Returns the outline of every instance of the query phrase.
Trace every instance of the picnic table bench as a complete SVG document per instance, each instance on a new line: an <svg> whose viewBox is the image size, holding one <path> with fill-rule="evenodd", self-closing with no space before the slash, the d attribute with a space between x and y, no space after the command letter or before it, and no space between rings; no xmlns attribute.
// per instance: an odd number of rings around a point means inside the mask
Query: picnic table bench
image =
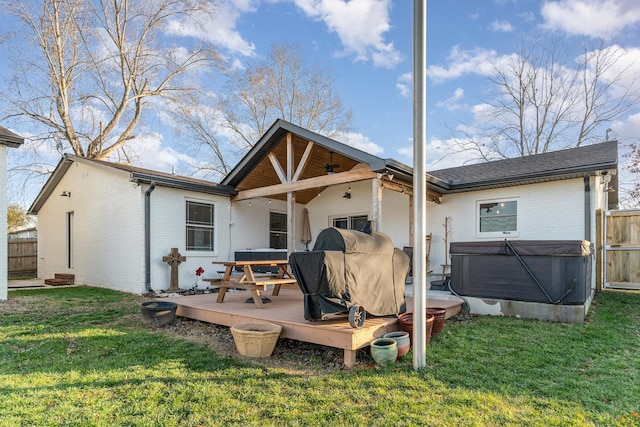
<svg viewBox="0 0 640 427"><path fill-rule="evenodd" d="M259 291L266 291L268 286L273 286L272 296L277 296L282 286L298 289L297 281L287 269L288 264L288 260L247 260L245 261L213 261L214 264L221 264L225 266L223 277L219 278L207 279L205 280L217 285L219 289L217 300L218 303L222 303L228 289L247 289L251 291L254 303L257 308L263 308L263 302ZM262 275L256 274L252 269L257 266L271 266L278 267L278 273ZM240 276L232 276L232 271L237 267L243 268Z"/></svg>

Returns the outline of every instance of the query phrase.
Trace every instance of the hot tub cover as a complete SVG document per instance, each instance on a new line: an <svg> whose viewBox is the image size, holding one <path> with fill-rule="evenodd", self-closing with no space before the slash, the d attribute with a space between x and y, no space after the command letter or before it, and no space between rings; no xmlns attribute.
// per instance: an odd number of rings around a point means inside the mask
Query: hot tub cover
<svg viewBox="0 0 640 427"><path fill-rule="evenodd" d="M450 243L451 267L451 276L450 287L457 294L465 296L558 304L584 304L592 293L592 246L589 241L579 240L501 240L503 241L454 242Z"/></svg>
<svg viewBox="0 0 640 427"><path fill-rule="evenodd" d="M304 295L305 320L320 320L327 314L347 311L353 305L360 305L369 313L376 316L396 315L405 311L405 301L404 288L409 269L409 258L402 250L395 248L391 240L387 235L377 232L366 233L357 231L340 229L331 227L321 231L317 237L313 250L308 252L296 252L291 254L290 263L292 270Z"/></svg>
<svg viewBox="0 0 640 427"><path fill-rule="evenodd" d="M584 240L510 240L509 242L520 256L586 256L591 254L591 242ZM450 245L450 255L510 255L510 252L504 240L500 241L484 241L462 242L452 242Z"/></svg>

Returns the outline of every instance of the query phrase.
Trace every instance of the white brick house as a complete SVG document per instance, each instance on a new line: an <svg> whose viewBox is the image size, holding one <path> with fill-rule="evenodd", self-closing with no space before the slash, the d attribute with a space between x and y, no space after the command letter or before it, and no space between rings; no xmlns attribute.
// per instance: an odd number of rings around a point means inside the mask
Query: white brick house
<svg viewBox="0 0 640 427"><path fill-rule="evenodd" d="M7 209L8 205L7 192L7 147L17 148L24 142L23 138L0 126L0 228L3 229L0 240L0 300L6 300L8 295L7 273L8 269L7 236Z"/></svg>
<svg viewBox="0 0 640 427"><path fill-rule="evenodd" d="M390 159L381 159L279 119L220 184L68 155L64 157L28 211L38 215L39 253L38 273L41 278L51 277L56 273L75 273L77 283L138 293L169 288L169 268L161 259L174 246L188 259L180 266L180 287L189 289L195 281L195 270L202 265L208 278L217 274L211 261L233 259L236 251L270 248L304 251L305 245L300 241L303 210L308 209L312 237L328 226L356 227L369 220L376 229L390 236L396 247L411 246L412 168ZM430 172L428 181L427 228L433 235L429 262L436 278L441 265L447 264L443 223L449 218L448 241L486 240L507 237L515 239L560 239L596 241L596 212L615 206L618 200L606 197L603 175L614 175L611 185L617 185L617 143L609 142L576 149ZM488 233L480 230L481 205L504 202L513 209L510 230ZM206 212L213 213L205 222L193 221L189 217ZM196 241L206 235L204 244Z"/></svg>

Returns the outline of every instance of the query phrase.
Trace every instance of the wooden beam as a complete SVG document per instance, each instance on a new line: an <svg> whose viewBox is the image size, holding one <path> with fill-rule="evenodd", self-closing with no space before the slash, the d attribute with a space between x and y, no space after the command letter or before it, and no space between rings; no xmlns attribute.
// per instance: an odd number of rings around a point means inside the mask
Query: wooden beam
<svg viewBox="0 0 640 427"><path fill-rule="evenodd" d="M356 167L350 171L314 177L295 182L279 184L241 191L236 196L232 198L232 201L238 201L261 197L267 197L273 195L324 187L343 183L354 182L377 178L377 174L368 169Z"/></svg>
<svg viewBox="0 0 640 427"><path fill-rule="evenodd" d="M310 141L309 141L298 166L293 177L292 181L298 181L303 172L307 165L314 143Z"/></svg>
<svg viewBox="0 0 640 427"><path fill-rule="evenodd" d="M408 185L404 185L396 183L397 182L383 180L383 187L390 190L400 192L408 195L413 197L413 188ZM436 199L440 199L443 195L441 193L435 192L427 189L427 200L432 202L439 203Z"/></svg>
<svg viewBox="0 0 640 427"><path fill-rule="evenodd" d="M279 163L277 158L273 152L270 152L268 155L269 160L270 160L273 167L281 182L283 183L287 182L287 179L284 171Z"/></svg>

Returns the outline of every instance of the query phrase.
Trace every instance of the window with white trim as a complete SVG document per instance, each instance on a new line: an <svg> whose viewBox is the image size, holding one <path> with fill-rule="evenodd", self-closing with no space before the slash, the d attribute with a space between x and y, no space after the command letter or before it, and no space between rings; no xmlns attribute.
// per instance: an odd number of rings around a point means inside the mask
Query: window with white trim
<svg viewBox="0 0 640 427"><path fill-rule="evenodd" d="M480 234L511 234L517 232L517 200L507 200L483 201L477 203L478 209L478 230Z"/></svg>
<svg viewBox="0 0 640 427"><path fill-rule="evenodd" d="M364 214L365 215L340 216L332 217L331 222L332 226L337 228L355 230L363 230L366 225L368 221L368 215Z"/></svg>
<svg viewBox="0 0 640 427"><path fill-rule="evenodd" d="M194 251L215 251L214 225L215 223L215 208L214 204L192 201L186 201L186 249Z"/></svg>

